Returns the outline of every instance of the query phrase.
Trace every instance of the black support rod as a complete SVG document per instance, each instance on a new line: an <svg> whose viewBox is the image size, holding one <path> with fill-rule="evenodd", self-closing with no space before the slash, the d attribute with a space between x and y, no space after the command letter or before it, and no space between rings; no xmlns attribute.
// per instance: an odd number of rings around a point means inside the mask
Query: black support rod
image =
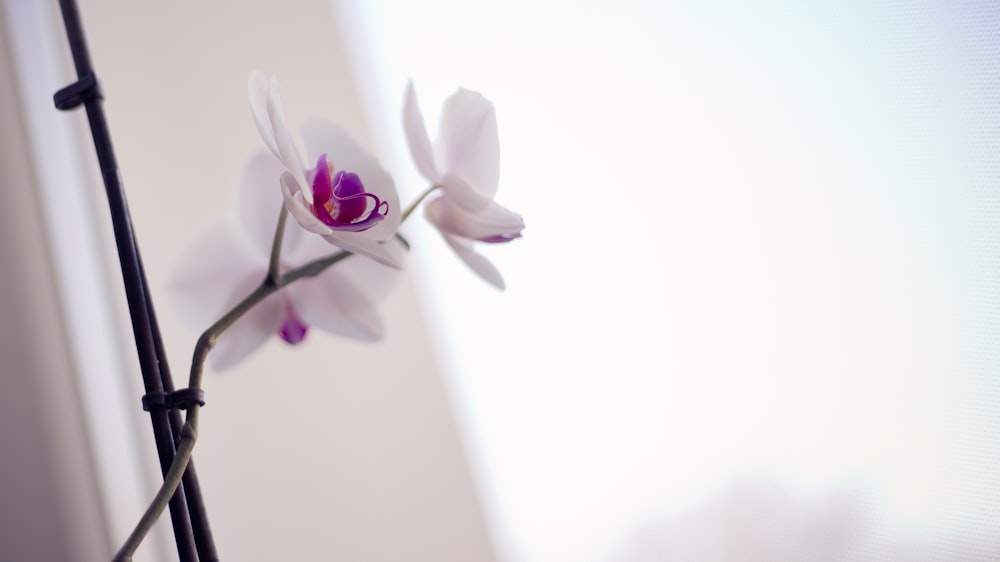
<svg viewBox="0 0 1000 562"><path fill-rule="evenodd" d="M57 93L55 97L56 106L61 109L71 109L81 104L85 106L106 191L139 361L146 393L170 392L174 390L133 229L102 103L102 96L94 73L75 0L60 0L64 23L78 78L77 82ZM170 501L169 507L179 558L183 562L208 562L218 560L193 464L185 474L184 481ZM151 408L150 413L161 470L165 473L173 460L175 443L181 424L179 413L160 408Z"/></svg>

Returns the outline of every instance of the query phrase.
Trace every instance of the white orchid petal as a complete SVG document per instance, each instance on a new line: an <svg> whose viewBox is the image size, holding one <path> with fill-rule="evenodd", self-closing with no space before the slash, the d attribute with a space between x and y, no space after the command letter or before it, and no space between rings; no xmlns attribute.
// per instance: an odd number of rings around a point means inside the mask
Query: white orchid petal
<svg viewBox="0 0 1000 562"><path fill-rule="evenodd" d="M267 113L274 136L279 158L285 166L287 170L291 172L299 184L303 186L308 186L304 173L305 168L298 151L295 146L285 119L276 78L272 77L270 80L266 102Z"/></svg>
<svg viewBox="0 0 1000 562"><path fill-rule="evenodd" d="M475 251L472 241L443 232L441 234L459 257L467 265L483 279L495 287L501 290L505 290L505 284L501 274L492 263L483 256Z"/></svg>
<svg viewBox="0 0 1000 562"><path fill-rule="evenodd" d="M516 236L525 226L521 216L492 201L483 211L471 213L456 205L446 196L441 196L427 203L424 210L425 216L434 226L441 230L466 238L477 240L500 236Z"/></svg>
<svg viewBox="0 0 1000 562"><path fill-rule="evenodd" d="M360 287L376 301L384 300L396 286L402 277L402 270L387 266L362 256L354 256L336 265L341 274ZM393 238L382 243L382 247L393 256L397 262L403 263L407 252L405 245L397 238Z"/></svg>
<svg viewBox="0 0 1000 562"><path fill-rule="evenodd" d="M274 138L274 132L267 112L268 80L262 73L255 71L251 73L248 83L248 90L252 111L256 126L262 139L266 145L276 157L280 158L280 154Z"/></svg>
<svg viewBox="0 0 1000 562"><path fill-rule="evenodd" d="M330 256L340 250L340 248L334 247L321 236L311 235L304 235L295 247L284 254L285 261L290 264L298 266L314 260Z"/></svg>
<svg viewBox="0 0 1000 562"><path fill-rule="evenodd" d="M425 178L435 184L440 184L440 174L436 166L432 147L423 116L419 108L412 80L407 82L404 102L403 123L405 133L411 155L418 170Z"/></svg>
<svg viewBox="0 0 1000 562"><path fill-rule="evenodd" d="M482 230L483 234L479 234L469 237L476 238L498 234L510 234L519 232L526 227L522 216L493 201L486 209L478 213L467 213L460 209L457 213L461 221L467 221L466 226L471 233L478 229Z"/></svg>
<svg viewBox="0 0 1000 562"><path fill-rule="evenodd" d="M279 292L270 296L249 311L220 336L208 357L208 363L216 371L226 370L234 366L266 343L270 338L276 334L282 322L286 297ZM238 286L228 301L228 306L232 307L253 290L257 283L245 283Z"/></svg>
<svg viewBox="0 0 1000 562"><path fill-rule="evenodd" d="M388 294L401 274L399 267L389 266L361 254L337 263L334 267L341 271L357 284L362 287L374 297L381 298ZM330 256L342 251L348 251L319 236L305 236L294 252L290 252L287 256L289 263L299 265ZM380 243L382 250L390 256L393 262L400 265L404 263L408 251L405 246L397 237Z"/></svg>
<svg viewBox="0 0 1000 562"><path fill-rule="evenodd" d="M374 239L364 237L364 233L348 233L334 232L323 237L326 241L347 251L369 257L392 268L402 269L402 261L396 253Z"/></svg>
<svg viewBox="0 0 1000 562"><path fill-rule="evenodd" d="M476 190L463 179L451 173L447 173L442 177L441 182L444 191L453 202L471 212L477 212L483 210L491 203L492 199L484 196Z"/></svg>
<svg viewBox="0 0 1000 562"><path fill-rule="evenodd" d="M304 322L321 330L337 335L365 341L374 341L380 339L384 332L382 320L374 304L368 296L337 270L339 263L325 271L315 278L303 280L288 287L289 297L295 310ZM347 259L360 259L359 255Z"/></svg>
<svg viewBox="0 0 1000 562"><path fill-rule="evenodd" d="M328 235L332 230L316 217L310 210L309 203L304 200L301 189L293 176L286 172L280 176L281 192L287 209L293 218L301 227L310 232L321 235Z"/></svg>
<svg viewBox="0 0 1000 562"><path fill-rule="evenodd" d="M446 100L442 113L435 150L438 167L445 174L459 178L482 198L492 201L497 191L499 179L499 140L494 105L479 93L464 89L460 89Z"/></svg>
<svg viewBox="0 0 1000 562"><path fill-rule="evenodd" d="M386 174L374 157L369 154L341 127L329 121L318 118L306 119L302 127L302 134L306 149L311 162L317 160L321 154L327 154L329 163L333 164L337 170L346 170L356 173L360 176L379 173Z"/></svg>
<svg viewBox="0 0 1000 562"><path fill-rule="evenodd" d="M245 240L234 215L228 215L210 225L198 235L176 264L168 285L171 308L185 324L196 330L205 330L226 311L226 302L234 283L242 279L257 278L257 273L263 273L266 261L256 253Z"/></svg>
<svg viewBox="0 0 1000 562"><path fill-rule="evenodd" d="M252 157L245 166L236 192L236 204L237 218L245 234L260 255L269 257L280 210L284 204L280 179L285 170L281 163L273 156L262 150ZM284 252L296 246L303 229L286 224L283 246Z"/></svg>
<svg viewBox="0 0 1000 562"><path fill-rule="evenodd" d="M379 240L384 240L394 235L400 223L401 213L399 198L392 176L385 171L374 157L362 149L346 131L333 123L320 119L309 119L303 126L303 136L309 156L313 161L323 154L327 154L328 160L337 170L343 170L357 174L364 186L366 192L373 194L388 205L387 217L366 232L366 236Z"/></svg>

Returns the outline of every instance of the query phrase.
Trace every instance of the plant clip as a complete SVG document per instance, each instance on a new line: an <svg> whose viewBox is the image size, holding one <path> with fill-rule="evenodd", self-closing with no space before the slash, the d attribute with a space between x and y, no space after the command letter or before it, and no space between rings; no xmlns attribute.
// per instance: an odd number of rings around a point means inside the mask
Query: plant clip
<svg viewBox="0 0 1000 562"><path fill-rule="evenodd" d="M103 93L97 80L96 76L92 71L79 77L78 81L56 92L53 99L57 109L62 110L70 110L75 108L85 102L92 99L104 99Z"/></svg>
<svg viewBox="0 0 1000 562"><path fill-rule="evenodd" d="M184 410L188 409L190 405L196 403L200 406L205 406L205 394L202 389L190 388L182 388L169 393L161 392L148 393L142 397L142 406L144 411L149 411L153 409L165 409L170 410L175 409Z"/></svg>

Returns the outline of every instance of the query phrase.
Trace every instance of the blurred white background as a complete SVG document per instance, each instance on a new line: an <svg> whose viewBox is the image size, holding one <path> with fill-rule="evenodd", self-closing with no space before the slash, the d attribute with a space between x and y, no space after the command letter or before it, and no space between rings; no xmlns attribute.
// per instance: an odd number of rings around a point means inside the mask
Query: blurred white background
<svg viewBox="0 0 1000 562"><path fill-rule="evenodd" d="M986 350L996 350L988 297L995 287L995 153L984 148L997 136L993 36L998 14L986 5L953 7L931 2L706 2L510 2L494 5L446 1L411 3L382 0L357 13L372 41L352 27L357 74L389 136L398 134L398 91L409 76L430 111L458 85L480 90L497 103L503 158L499 202L525 214L525 240L490 251L509 281L503 296L473 283L439 244L428 251L433 268L424 279L442 315L455 386L503 557L515 560L606 560L989 559L998 555L995 414L996 385Z"/></svg>
<svg viewBox="0 0 1000 562"><path fill-rule="evenodd" d="M379 347L344 343L319 334L301 351L272 343L238 372L209 380L202 441L196 454L223 553L228 559L276 559L288 543L307 559L564 561L711 560L991 560L1000 557L996 330L997 110L996 34L1000 11L986 3L953 6L932 2L506 2L326 2L136 5L106 0L83 6L154 291L161 292L172 261L195 234L187 231L225 209L242 159L259 146L243 91L250 69L278 74L292 123L312 114L340 120L383 157L406 202L424 188L405 151L400 120L403 86L411 77L432 131L441 102L459 85L480 91L497 105L502 153L499 203L525 215L525 239L483 250L506 275L508 290L500 294L474 277L421 220L404 227L414 244L410 278L387 306L388 340ZM178 373L193 341L156 295ZM264 442L281 457L247 469ZM341 369L315 367L334 355ZM286 395L271 395L276 372ZM382 361L377 371L362 369L372 356ZM265 423L276 409L290 413Z"/></svg>

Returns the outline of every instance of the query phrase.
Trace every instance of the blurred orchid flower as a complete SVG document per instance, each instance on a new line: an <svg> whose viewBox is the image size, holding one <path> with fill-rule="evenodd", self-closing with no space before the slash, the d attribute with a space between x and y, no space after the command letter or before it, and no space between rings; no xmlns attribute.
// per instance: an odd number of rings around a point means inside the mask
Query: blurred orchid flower
<svg viewBox="0 0 1000 562"><path fill-rule="evenodd" d="M475 251L474 242L504 243L520 237L525 224L521 216L494 202L499 180L499 145L496 116L493 104L477 92L460 89L445 101L437 137L433 147L418 105L414 85L409 81L406 90L403 115L404 127L410 151L416 167L424 177L443 190L443 194L425 205L425 216L441 233L446 241L463 261L485 280L500 289L505 287L502 276L489 260Z"/></svg>
<svg viewBox="0 0 1000 562"><path fill-rule="evenodd" d="M199 330L207 328L258 286L266 276L274 233L282 201L272 181L283 171L282 164L262 151L248 163L238 188L235 210L214 223L196 239L177 264L169 286L174 307L184 322ZM292 346L303 341L310 327L348 338L371 341L382 338L383 325L375 304L387 296L402 272L357 255L346 258L314 277L303 278L283 288L249 311L221 336L209 357L209 363L215 371L228 369L252 353L275 334ZM310 236L294 225L285 225L280 271L287 271L338 251L318 236ZM396 264L404 255L403 244L394 238L380 245Z"/></svg>
<svg viewBox="0 0 1000 562"><path fill-rule="evenodd" d="M400 267L393 254L381 242L391 239L400 225L399 199L392 177L341 128L324 120L316 119L304 123L303 134L309 163L316 162L312 168L305 165L288 129L281 104L276 77L267 78L255 71L249 79L249 94L256 125L265 144L284 166L285 170L280 175L280 186L288 211L304 229L322 236L326 241L349 251L366 255L387 265Z"/></svg>

